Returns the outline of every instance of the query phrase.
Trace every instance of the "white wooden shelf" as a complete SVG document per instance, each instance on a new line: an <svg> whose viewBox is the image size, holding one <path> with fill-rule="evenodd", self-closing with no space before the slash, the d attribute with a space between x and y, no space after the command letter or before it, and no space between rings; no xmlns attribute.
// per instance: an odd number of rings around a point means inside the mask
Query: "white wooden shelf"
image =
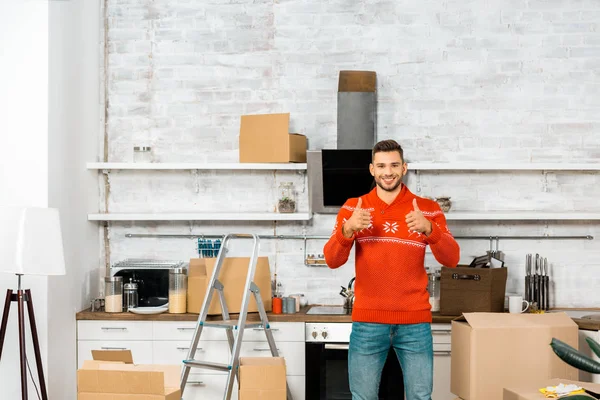
<svg viewBox="0 0 600 400"><path fill-rule="evenodd" d="M478 170L497 171L515 171L519 170L526 171L600 171L600 163L523 163L499 164L491 162L479 163L432 163L418 162L412 163L408 162L408 170L430 170L434 171L451 170L457 170L473 171Z"/></svg>
<svg viewBox="0 0 600 400"><path fill-rule="evenodd" d="M92 170L307 170L307 163L114 163L92 162L87 164L87 169Z"/></svg>
<svg viewBox="0 0 600 400"><path fill-rule="evenodd" d="M198 221L202 220L207 221L306 221L311 219L310 213L214 213L164 213L104 213L88 214L88 221Z"/></svg>
<svg viewBox="0 0 600 400"><path fill-rule="evenodd" d="M311 219L310 213L268 213L263 213L104 213L88 214L88 221L197 221L201 220L210 221L306 221ZM526 221L563 220L600 220L600 212L550 212L528 211L479 211L475 212L457 211L451 211L445 214L446 219L450 221L475 221L518 220Z"/></svg>
<svg viewBox="0 0 600 400"><path fill-rule="evenodd" d="M116 163L90 162L85 166L90 170L307 170L307 163ZM417 170L446 171L456 170L473 171L479 170L485 171L600 171L600 163L526 163L496 164L492 162L480 163L444 163L408 162L408 168L413 171Z"/></svg>
<svg viewBox="0 0 600 400"><path fill-rule="evenodd" d="M491 221L498 220L528 220L532 221L547 220L579 220L583 221L590 220L600 220L600 212L554 212L532 211L480 211L476 212L456 211L451 211L445 214L446 220L463 221L482 221L487 220Z"/></svg>

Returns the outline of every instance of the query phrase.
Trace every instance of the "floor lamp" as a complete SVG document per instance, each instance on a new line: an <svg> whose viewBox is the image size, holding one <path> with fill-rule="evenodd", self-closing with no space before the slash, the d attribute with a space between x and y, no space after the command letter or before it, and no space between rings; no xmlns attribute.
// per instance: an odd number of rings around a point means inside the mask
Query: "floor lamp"
<svg viewBox="0 0 600 400"><path fill-rule="evenodd" d="M22 400L27 400L27 368L25 326L25 304L27 309L34 349L42 400L48 400L43 371L42 361L31 293L29 289L23 290L21 286L21 279L23 275L65 275L65 267L61 230L58 210L48 208L0 207L0 272L13 273L17 275L18 287L16 291L9 289L7 293L0 328L0 362L2 362L2 353L10 309L13 302L17 302Z"/></svg>

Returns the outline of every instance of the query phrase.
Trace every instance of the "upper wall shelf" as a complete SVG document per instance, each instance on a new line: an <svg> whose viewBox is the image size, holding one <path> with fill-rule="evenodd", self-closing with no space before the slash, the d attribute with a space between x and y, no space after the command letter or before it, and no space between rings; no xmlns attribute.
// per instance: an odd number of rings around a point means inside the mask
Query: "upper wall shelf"
<svg viewBox="0 0 600 400"><path fill-rule="evenodd" d="M88 221L216 221L306 221L311 219L310 213L272 213L267 212L261 213L237 213L203 212L179 213L160 212L156 213L104 213L88 214ZM554 212L532 211L478 211L474 212L462 211L452 211L444 215L448 221L497 221L502 220L525 221L576 220L581 221L600 220L600 212Z"/></svg>
<svg viewBox="0 0 600 400"><path fill-rule="evenodd" d="M600 212L556 212L534 211L478 211L474 212L462 211L451 211L445 214L446 219L450 221L486 221L508 220L521 221L527 220L534 221L565 220L579 220L583 221L596 220L600 220Z"/></svg>
<svg viewBox="0 0 600 400"><path fill-rule="evenodd" d="M258 213L246 212L248 213L206 212L174 213L163 212L156 213L104 213L88 214L88 221L202 221L299 221L305 221L310 220L310 213L278 213L270 212Z"/></svg>
<svg viewBox="0 0 600 400"><path fill-rule="evenodd" d="M307 163L114 163L92 162L87 164L87 169L94 170L307 170ZM477 171L475 170L500 171L570 171L600 171L600 163L527 163L495 164L491 162L473 163L444 163L408 162L408 170L429 170L433 171L454 170Z"/></svg>
<svg viewBox="0 0 600 400"><path fill-rule="evenodd" d="M114 163L94 162L92 163L87 163L87 169L92 170L307 170L307 163Z"/></svg>
<svg viewBox="0 0 600 400"><path fill-rule="evenodd" d="M430 170L434 171L449 170L467 170L471 171L475 170L502 171L515 171L519 170L526 171L600 171L600 163L525 163L497 164L492 162L472 163L422 163L418 162L412 163L408 162L408 170Z"/></svg>

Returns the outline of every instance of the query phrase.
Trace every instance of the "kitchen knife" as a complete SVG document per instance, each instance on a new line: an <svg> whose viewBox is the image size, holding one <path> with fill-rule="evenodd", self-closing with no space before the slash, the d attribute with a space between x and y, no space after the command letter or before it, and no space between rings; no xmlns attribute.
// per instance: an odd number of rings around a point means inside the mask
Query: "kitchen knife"
<svg viewBox="0 0 600 400"><path fill-rule="evenodd" d="M533 303L534 299L534 278L533 274L534 272L533 259L533 255L530 255L530 273L529 271L530 279L530 300L529 298L530 303Z"/></svg>
<svg viewBox="0 0 600 400"><path fill-rule="evenodd" d="M531 254L526 254L525 269L526 270L525 277L525 296L524 296L526 301L530 301L530 260Z"/></svg>
<svg viewBox="0 0 600 400"><path fill-rule="evenodd" d="M539 309L541 310L545 310L545 295L546 297L545 288L545 277L543 265L543 261L541 258L540 263L540 298Z"/></svg>
<svg viewBox="0 0 600 400"><path fill-rule="evenodd" d="M548 267L547 258L545 258L545 263L544 261L545 267L544 265L545 270L545 274L546 276L545 281L546 299L545 297L546 302L545 306L546 310L549 310L549 271Z"/></svg>

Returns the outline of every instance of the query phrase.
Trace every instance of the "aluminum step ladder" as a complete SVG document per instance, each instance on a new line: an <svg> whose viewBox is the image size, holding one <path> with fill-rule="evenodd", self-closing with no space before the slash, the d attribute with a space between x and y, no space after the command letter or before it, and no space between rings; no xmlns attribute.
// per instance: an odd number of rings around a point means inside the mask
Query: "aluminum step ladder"
<svg viewBox="0 0 600 400"><path fill-rule="evenodd" d="M191 368L201 368L227 372L227 381L223 400L231 399L235 379L237 379L239 388L239 356L245 328L263 328L273 357L279 356L258 286L254 283L254 279L259 249L259 237L254 234L227 234L224 238L219 252L217 256L216 264L209 283L207 293L204 299L187 357L183 362L183 367L180 386L182 398ZM233 239L253 239L253 245L240 313L237 320L230 318L224 295L224 286L218 279L228 248L229 242ZM205 328L219 328L225 330L230 348L230 361L226 364L194 359L201 335ZM217 291L222 311L222 321L206 321L208 310L213 297L214 291ZM255 297L261 322L248 324L246 321L251 294ZM287 384L287 400L293 400L289 387Z"/></svg>

